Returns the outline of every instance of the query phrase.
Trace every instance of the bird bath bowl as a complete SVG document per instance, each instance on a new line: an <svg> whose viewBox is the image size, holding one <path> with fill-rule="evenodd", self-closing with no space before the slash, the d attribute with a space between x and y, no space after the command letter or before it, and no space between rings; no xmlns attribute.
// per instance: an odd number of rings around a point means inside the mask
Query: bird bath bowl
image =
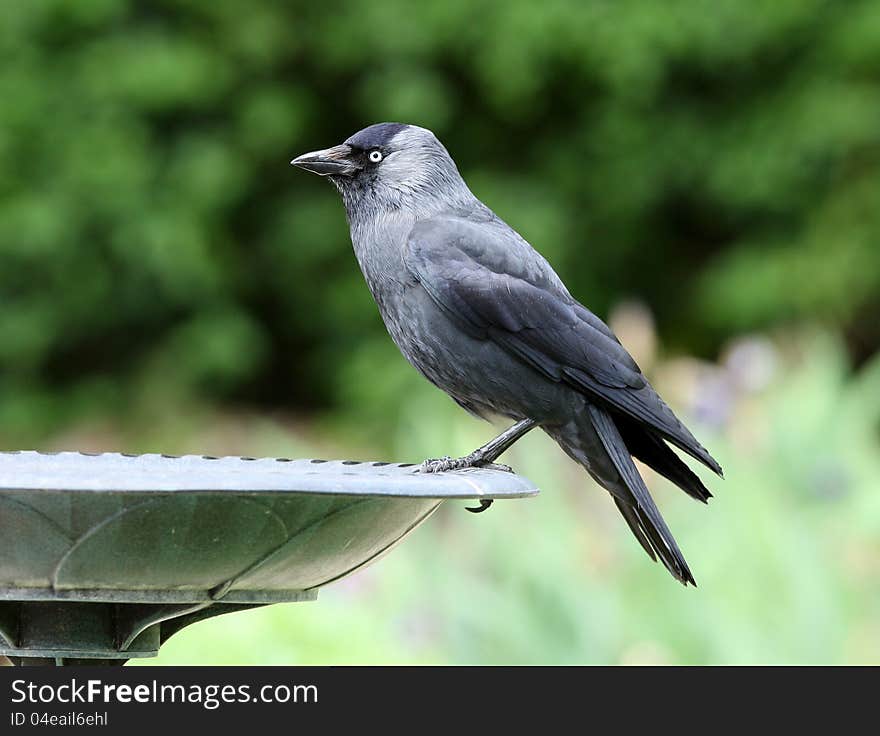
<svg viewBox="0 0 880 736"><path fill-rule="evenodd" d="M155 656L163 642L186 625L219 614L272 603L316 600L318 589L376 560L428 517L445 499L512 499L538 493L523 477L496 470L471 470L425 475L410 465L369 462L142 455L16 452L0 454L0 653L16 664L121 664L130 658Z"/></svg>

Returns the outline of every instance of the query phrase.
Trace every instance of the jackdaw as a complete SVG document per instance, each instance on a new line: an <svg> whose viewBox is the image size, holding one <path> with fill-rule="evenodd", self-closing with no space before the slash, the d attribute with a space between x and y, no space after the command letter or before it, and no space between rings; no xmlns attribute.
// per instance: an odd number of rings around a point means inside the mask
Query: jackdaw
<svg viewBox="0 0 880 736"><path fill-rule="evenodd" d="M421 470L431 472L489 465L527 431L539 425L609 493L638 541L652 559L659 558L672 575L685 585L696 581L633 461L635 457L705 504L711 493L669 446L673 444L721 476L721 468L658 395L608 326L573 297L548 262L469 190L448 152L431 131L414 125L382 123L365 128L335 147L300 155L291 164L328 178L340 192L346 210L355 255L392 339L410 363L469 412L484 419L499 414L516 421L510 429L464 458L425 461Z"/></svg>

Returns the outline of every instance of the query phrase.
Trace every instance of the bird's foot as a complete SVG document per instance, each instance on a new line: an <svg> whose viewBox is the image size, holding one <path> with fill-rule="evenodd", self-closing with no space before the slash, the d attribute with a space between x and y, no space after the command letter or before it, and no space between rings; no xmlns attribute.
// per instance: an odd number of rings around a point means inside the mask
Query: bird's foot
<svg viewBox="0 0 880 736"><path fill-rule="evenodd" d="M480 468L503 471L512 473L513 469L509 466L493 462L487 459L480 453L475 452L460 458L452 458L448 456L441 458L425 460L420 467L420 472L425 473L438 473L469 468Z"/></svg>
<svg viewBox="0 0 880 736"><path fill-rule="evenodd" d="M441 458L430 458L423 461L420 466L419 472L424 473L436 473L445 472L449 470L456 469L455 464L455 460L449 456L445 456Z"/></svg>
<svg viewBox="0 0 880 736"><path fill-rule="evenodd" d="M453 458L446 456L442 458L425 460L420 467L419 472L426 473L438 473L469 468L483 468L513 473L512 467L506 465L495 463L482 452L478 450L460 458ZM480 507L466 507L467 512L480 513L485 511L493 504L493 499L479 499Z"/></svg>
<svg viewBox="0 0 880 736"><path fill-rule="evenodd" d="M485 463L476 464L475 467L480 467L480 468L512 473L514 472L511 466L505 464L492 462L483 462Z"/></svg>

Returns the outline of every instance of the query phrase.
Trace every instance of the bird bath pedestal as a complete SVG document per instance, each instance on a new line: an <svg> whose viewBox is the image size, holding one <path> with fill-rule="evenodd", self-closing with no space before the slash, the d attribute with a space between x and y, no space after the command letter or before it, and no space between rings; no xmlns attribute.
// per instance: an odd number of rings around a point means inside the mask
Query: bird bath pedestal
<svg viewBox="0 0 880 736"><path fill-rule="evenodd" d="M415 466L368 462L141 455L17 452L0 454L0 653L16 664L121 664L133 657L154 657L165 640L188 624L219 614L279 602L316 600L318 589L376 560L428 517L445 499L511 499L538 493L525 478L497 470L472 470L422 475Z"/></svg>

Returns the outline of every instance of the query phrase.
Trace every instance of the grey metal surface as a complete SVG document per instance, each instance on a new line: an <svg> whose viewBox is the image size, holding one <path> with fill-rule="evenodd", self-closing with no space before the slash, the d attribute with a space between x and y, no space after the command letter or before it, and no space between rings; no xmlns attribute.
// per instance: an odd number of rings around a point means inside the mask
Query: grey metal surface
<svg viewBox="0 0 880 736"><path fill-rule="evenodd" d="M135 493L140 492L204 492L241 491L257 493L287 492L446 499L513 498L535 495L538 491L531 482L514 474L490 470L473 469L437 474L421 474L415 465L379 462L331 461L308 459L265 458L261 459L233 457L212 458L193 455L175 457L153 454L131 456L115 453L92 455L74 452L47 453L21 451L0 453L0 491L25 490Z"/></svg>
<svg viewBox="0 0 880 736"><path fill-rule="evenodd" d="M315 600L318 589L380 558L448 499L503 499L534 495L538 491L524 478L497 470L470 470L423 475L412 465L305 460L105 455L70 453L46 454L29 452L0 453L0 655L75 662L91 659L105 661L155 655L165 638L189 623L228 611L279 602Z"/></svg>

